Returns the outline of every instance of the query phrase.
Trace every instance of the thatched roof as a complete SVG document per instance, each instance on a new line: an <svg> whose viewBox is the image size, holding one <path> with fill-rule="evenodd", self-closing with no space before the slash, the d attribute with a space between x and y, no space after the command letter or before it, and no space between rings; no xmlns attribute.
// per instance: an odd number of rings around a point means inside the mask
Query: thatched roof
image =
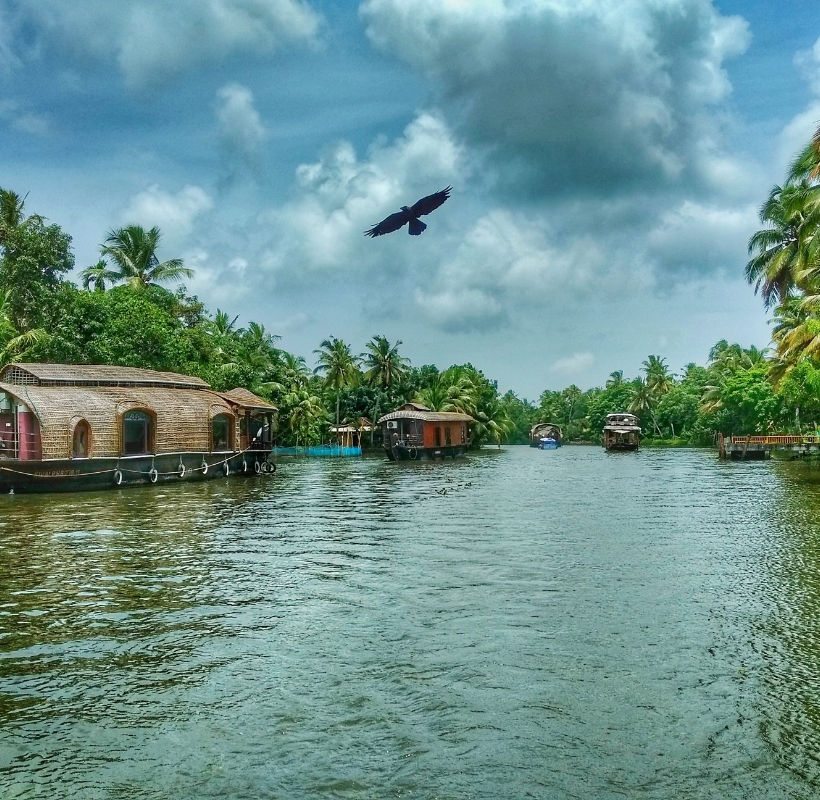
<svg viewBox="0 0 820 800"><path fill-rule="evenodd" d="M61 386L147 386L185 388L209 388L207 383L202 379L170 372L162 372L153 370L107 365L85 365L22 363L10 363L0 370L0 382L19 385Z"/></svg>
<svg viewBox="0 0 820 800"><path fill-rule="evenodd" d="M430 408L422 404L410 401L404 404L403 409L408 410L427 411L431 411Z"/></svg>
<svg viewBox="0 0 820 800"><path fill-rule="evenodd" d="M378 420L379 424L390 420L407 419L412 419L430 422L466 422L471 423L476 421L470 415L453 412L441 412L412 410L406 408L393 412L382 417Z"/></svg>
<svg viewBox="0 0 820 800"><path fill-rule="evenodd" d="M207 389L181 389L164 387L70 386L41 386L0 383L0 392L5 392L29 407L39 420L42 440L42 455L43 459L66 458L71 454L73 429L80 419L85 419L91 427L91 456L96 457L118 457L121 452L121 418L126 411L140 409L152 412L156 419L155 450L157 454L180 452L208 452L211 448L211 419L220 413L234 416L231 406L218 394ZM236 444L235 449L239 449L239 426L235 425Z"/></svg>
<svg viewBox="0 0 820 800"><path fill-rule="evenodd" d="M531 438L533 439L542 433L546 433L547 431L556 432L561 436L562 432L561 428L557 423L543 422L533 426L530 433Z"/></svg>
<svg viewBox="0 0 820 800"><path fill-rule="evenodd" d="M226 392L220 393L222 397L228 399L229 401L250 409L273 411L278 410L274 405L244 388L239 387Z"/></svg>

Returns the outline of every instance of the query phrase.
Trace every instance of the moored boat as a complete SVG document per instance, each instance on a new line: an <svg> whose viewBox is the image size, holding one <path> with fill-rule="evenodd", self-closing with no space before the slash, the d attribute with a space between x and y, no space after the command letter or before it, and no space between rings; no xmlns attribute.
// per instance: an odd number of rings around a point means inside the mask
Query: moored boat
<svg viewBox="0 0 820 800"><path fill-rule="evenodd" d="M562 431L560 427L554 423L545 422L536 424L531 428L530 435L530 446L542 449L555 449L562 446Z"/></svg>
<svg viewBox="0 0 820 800"><path fill-rule="evenodd" d="M384 448L389 460L426 460L464 455L470 445L469 426L474 420L470 415L453 412L435 412L425 406L415 403L407 403L400 409L380 418L377 423L382 427Z"/></svg>
<svg viewBox="0 0 820 800"><path fill-rule="evenodd" d="M252 475L275 470L269 461L275 407L244 388L218 393L197 377L115 365L7 364L0 372L0 493L74 491L207 478L239 474Z"/></svg>
<svg viewBox="0 0 820 800"><path fill-rule="evenodd" d="M613 413L607 415L606 422L603 432L603 446L608 451L633 451L638 449L640 440L641 430L636 416L628 413Z"/></svg>

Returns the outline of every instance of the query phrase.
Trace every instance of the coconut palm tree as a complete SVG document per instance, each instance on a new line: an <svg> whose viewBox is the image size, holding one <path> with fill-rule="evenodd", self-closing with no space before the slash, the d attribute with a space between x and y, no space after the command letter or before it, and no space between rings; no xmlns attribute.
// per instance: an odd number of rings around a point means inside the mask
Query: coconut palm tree
<svg viewBox="0 0 820 800"><path fill-rule="evenodd" d="M812 245L811 240L817 225L806 224L817 218L818 188L805 182L773 188L759 215L760 221L767 226L758 231L750 238L748 247L751 258L746 266L745 272L748 282L754 286L755 293L760 292L766 308L783 301L797 287L806 268Z"/></svg>
<svg viewBox="0 0 820 800"><path fill-rule="evenodd" d="M88 267L79 274L82 281L83 288L87 290L93 285L94 291L103 292L107 289L106 283L113 283L119 279L119 273L109 269L107 262L103 259L101 259L93 266Z"/></svg>
<svg viewBox="0 0 820 800"><path fill-rule="evenodd" d="M304 444L310 440L312 431L316 430L316 425L325 418L326 412L320 398L312 394L305 388L297 388L285 395L283 402L283 406L288 418L288 425L295 438L298 447L300 438Z"/></svg>
<svg viewBox="0 0 820 800"><path fill-rule="evenodd" d="M340 402L340 393L342 388L357 384L360 375L358 368L359 359L351 353L351 347L342 340L332 336L322 342L319 349L313 351L317 358L317 366L314 370L314 374L324 373L324 381L326 386L332 388L336 394L336 426L339 426Z"/></svg>
<svg viewBox="0 0 820 800"><path fill-rule="evenodd" d="M154 227L146 231L141 225L130 225L123 228L111 230L105 242L101 247L101 254L111 259L115 266L116 279L124 281L134 288L141 289L151 285L180 280L184 277L193 277L193 270L185 267L182 260L178 258L160 262L156 254L161 236L159 228Z"/></svg>
<svg viewBox="0 0 820 800"><path fill-rule="evenodd" d="M650 355L643 363L646 379L646 384L654 399L658 400L664 395L668 393L675 385L673 376L670 373L665 359L655 355Z"/></svg>
<svg viewBox="0 0 820 800"><path fill-rule="evenodd" d="M653 424L655 430L659 436L660 430L655 419L654 410L656 399L651 389L643 378L638 378L633 382L634 387L632 399L628 407L628 412L641 416L648 413Z"/></svg>
<svg viewBox="0 0 820 800"><path fill-rule="evenodd" d="M405 377L410 363L408 359L399 354L398 349L402 341L398 339L392 346L385 336L374 336L371 341L366 344L366 352L361 355L361 362L366 371L363 377L365 382L370 386L387 390L396 383L400 383ZM379 395L377 391L373 412L373 423L379 419ZM371 446L373 445L374 431L375 425L371 432Z"/></svg>
<svg viewBox="0 0 820 800"><path fill-rule="evenodd" d="M820 179L820 128L819 126L811 141L797 157L790 168L789 177L789 183L797 183L803 181L815 181Z"/></svg>
<svg viewBox="0 0 820 800"><path fill-rule="evenodd" d="M427 386L417 392L414 401L424 405L434 411L455 412L475 415L478 399L477 388L465 371L457 366L449 369L431 378Z"/></svg>
<svg viewBox="0 0 820 800"><path fill-rule="evenodd" d="M307 383L310 373L303 356L297 356L285 351L281 351L280 358L283 375L285 381L292 386L298 387L302 387Z"/></svg>
<svg viewBox="0 0 820 800"><path fill-rule="evenodd" d="M605 384L606 388L611 388L619 386L623 383L623 370L618 370L611 373Z"/></svg>
<svg viewBox="0 0 820 800"><path fill-rule="evenodd" d="M367 352L361 355L362 364L365 369L364 380L368 385L386 389L405 378L409 364L409 360L399 354L398 347L403 343L399 339L392 346L385 336L375 336L366 345Z"/></svg>
<svg viewBox="0 0 820 800"><path fill-rule="evenodd" d="M497 397L482 404L482 408L475 413L476 421L473 426L473 434L477 440L488 439L496 443L499 448L502 441L506 439L515 427L506 409Z"/></svg>

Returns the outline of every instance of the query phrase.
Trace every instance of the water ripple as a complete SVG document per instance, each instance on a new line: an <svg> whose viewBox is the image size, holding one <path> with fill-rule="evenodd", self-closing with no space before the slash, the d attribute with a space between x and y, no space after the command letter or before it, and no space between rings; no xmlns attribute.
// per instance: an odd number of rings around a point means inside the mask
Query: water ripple
<svg viewBox="0 0 820 800"><path fill-rule="evenodd" d="M512 447L445 464L390 464L380 459L283 461L275 478L223 481L86 495L0 498L0 797L157 798L382 798L387 796L437 798L808 798L820 789L820 525L820 471L794 463L721 464L709 451L648 451L613 458L596 448L567 447L551 453Z"/></svg>

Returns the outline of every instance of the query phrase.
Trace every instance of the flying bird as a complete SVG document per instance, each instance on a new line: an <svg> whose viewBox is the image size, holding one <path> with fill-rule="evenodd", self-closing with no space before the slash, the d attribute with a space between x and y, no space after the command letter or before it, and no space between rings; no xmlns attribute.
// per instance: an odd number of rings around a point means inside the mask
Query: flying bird
<svg viewBox="0 0 820 800"><path fill-rule="evenodd" d="M409 234L418 237L428 226L419 220L420 216L429 214L443 204L448 198L452 188L449 186L445 189L425 197L416 202L412 207L403 206L401 211L389 216L365 232L365 235L373 238L396 231L409 222Z"/></svg>

